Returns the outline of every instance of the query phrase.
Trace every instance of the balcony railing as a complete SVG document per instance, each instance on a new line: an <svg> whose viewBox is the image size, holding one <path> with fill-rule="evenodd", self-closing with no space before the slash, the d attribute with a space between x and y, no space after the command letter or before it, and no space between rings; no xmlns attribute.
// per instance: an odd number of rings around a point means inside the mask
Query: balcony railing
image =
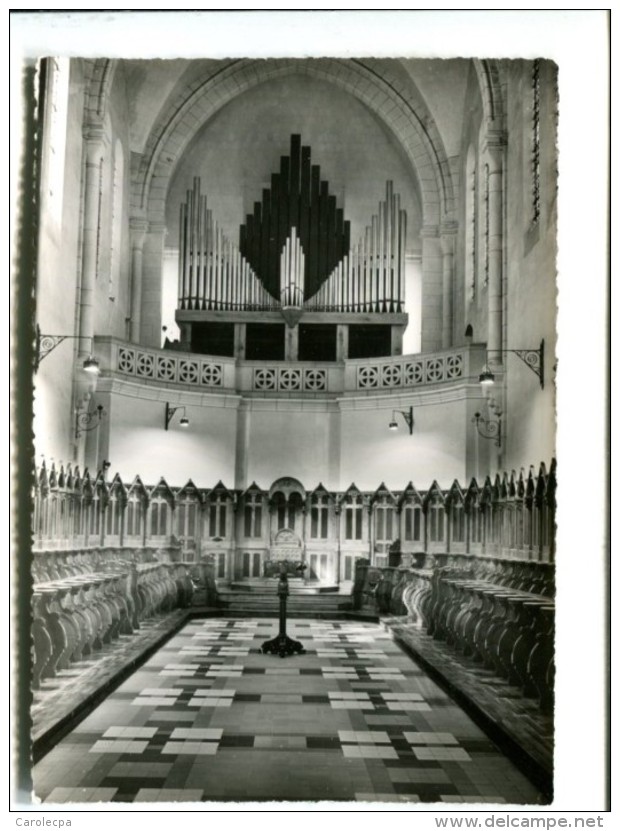
<svg viewBox="0 0 620 831"><path fill-rule="evenodd" d="M369 394L467 383L479 373L484 362L485 350L483 345L474 345L436 352L399 356L359 359L335 362L247 361L232 358L149 348L107 337L97 337L95 352L103 372L156 385L177 386L216 392L254 392L269 395L308 395Z"/></svg>

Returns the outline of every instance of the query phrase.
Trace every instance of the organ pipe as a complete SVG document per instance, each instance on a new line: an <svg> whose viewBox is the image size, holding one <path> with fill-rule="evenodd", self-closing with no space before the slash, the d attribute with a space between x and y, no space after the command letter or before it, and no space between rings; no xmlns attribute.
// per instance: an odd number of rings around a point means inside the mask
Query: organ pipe
<svg viewBox="0 0 620 831"><path fill-rule="evenodd" d="M200 178L195 178L192 190L187 191L185 204L181 204L179 238L179 308L183 310L270 310L279 308L279 303L265 288L236 246L226 236L208 208L207 195L201 195Z"/></svg>
<svg viewBox="0 0 620 831"><path fill-rule="evenodd" d="M386 186L386 199L380 203L378 213L374 215L362 238L332 271L327 279L313 296L306 300L304 307L309 310L322 311L339 311L380 313L385 312L402 312L404 307L406 227L406 211L401 208L399 195L393 193L393 184L389 180Z"/></svg>
<svg viewBox="0 0 620 831"><path fill-rule="evenodd" d="M179 309L184 310L262 311L279 309L283 306L305 307L308 311L335 311L357 313L399 313L404 311L406 214L390 180L386 185L386 195L358 243L348 248L349 226L328 190L327 183L321 181L318 167L310 165L309 149L295 143L295 159L282 158L280 173L273 176L271 190L264 189L262 203L257 202L241 230L240 245L253 255L245 256L223 232L201 191L200 179L196 177L179 214ZM258 275L251 263L252 258L270 273L268 281ZM281 246L269 227L288 230ZM321 282L321 268L331 262L331 270ZM300 222L303 233L296 225L286 226L289 216ZM301 180L291 188L291 175ZM288 177L286 188L281 182Z"/></svg>

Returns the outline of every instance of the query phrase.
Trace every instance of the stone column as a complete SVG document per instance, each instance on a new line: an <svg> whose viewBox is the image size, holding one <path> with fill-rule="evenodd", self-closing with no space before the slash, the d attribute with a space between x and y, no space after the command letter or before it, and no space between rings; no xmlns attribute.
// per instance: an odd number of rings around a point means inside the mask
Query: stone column
<svg viewBox="0 0 620 831"><path fill-rule="evenodd" d="M441 245L437 226L424 226L421 231L422 247L422 288L421 307L422 324L421 347L422 351L435 351L441 349L442 343L442 271L443 267Z"/></svg>
<svg viewBox="0 0 620 831"><path fill-rule="evenodd" d="M247 399L241 399L239 406L236 412L236 433L235 456L235 488L240 491L244 491L248 486L247 478L248 468L248 457L250 441L250 432L251 410Z"/></svg>
<svg viewBox="0 0 620 831"><path fill-rule="evenodd" d="M367 506L368 528L369 552L369 561L370 565L374 565L375 563L374 528L373 515L373 505L371 504Z"/></svg>
<svg viewBox="0 0 620 831"><path fill-rule="evenodd" d="M349 343L349 328L347 324L337 324L336 359L338 361L343 361L348 359Z"/></svg>
<svg viewBox="0 0 620 831"><path fill-rule="evenodd" d="M395 324L391 326L391 356L398 356L402 355L403 349L403 342L404 326Z"/></svg>
<svg viewBox="0 0 620 831"><path fill-rule="evenodd" d="M334 511L334 524L336 535L336 541L337 543L335 581L338 586L341 581L341 563L342 559L341 544L341 505L336 504Z"/></svg>
<svg viewBox="0 0 620 831"><path fill-rule="evenodd" d="M487 139L486 152L489 167L488 188L489 231L488 248L488 329L487 346L490 364L502 365L501 351L502 347L502 273L503 251L503 144L495 139L492 145Z"/></svg>
<svg viewBox="0 0 620 831"><path fill-rule="evenodd" d="M234 358L237 360L245 360L246 329L246 323L234 323Z"/></svg>
<svg viewBox="0 0 620 831"><path fill-rule="evenodd" d="M130 340L135 343L140 343L141 312L142 308L142 283L143 261L143 249L147 226L145 221L141 219L130 219L131 243L131 293L130 322Z"/></svg>
<svg viewBox="0 0 620 831"><path fill-rule="evenodd" d="M166 230L164 222L150 222L144 243L143 255L140 327L140 343L145 346L156 348L161 348L161 308L163 265L163 249Z"/></svg>
<svg viewBox="0 0 620 831"><path fill-rule="evenodd" d="M285 361L298 361L299 341L299 331L297 323L296 325L291 327L287 325L285 328Z"/></svg>
<svg viewBox="0 0 620 831"><path fill-rule="evenodd" d="M84 141L86 154L83 230L82 241L82 270L80 287L79 352L81 357L87 357L92 349L94 333L95 288L97 273L97 250L100 215L100 178L101 164L104 154L104 143L103 128L98 125L92 125L84 130Z"/></svg>
<svg viewBox="0 0 620 831"><path fill-rule="evenodd" d="M186 351L191 351L191 342L192 324L185 322L179 323L180 339L180 346L181 350Z"/></svg>
<svg viewBox="0 0 620 831"><path fill-rule="evenodd" d="M453 344L453 306L454 284L454 256L456 225L451 223L442 226L441 243L443 260L442 265L442 349L449 349Z"/></svg>

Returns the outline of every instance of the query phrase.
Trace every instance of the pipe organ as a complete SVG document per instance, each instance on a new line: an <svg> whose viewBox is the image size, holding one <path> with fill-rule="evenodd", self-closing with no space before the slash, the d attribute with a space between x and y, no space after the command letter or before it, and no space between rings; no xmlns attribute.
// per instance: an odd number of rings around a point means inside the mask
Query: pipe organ
<svg viewBox="0 0 620 831"><path fill-rule="evenodd" d="M291 236L287 239L282 252L280 263L280 300L282 307L295 307L303 305L303 288L304 266L305 258L294 226L291 230Z"/></svg>
<svg viewBox="0 0 620 831"><path fill-rule="evenodd" d="M290 155L281 157L279 171L271 176L271 187L263 189L262 197L240 227L238 246L223 233L197 177L180 208L178 296L176 319L181 327L184 348L208 352L209 337L203 327L230 314L229 323L245 324L284 321L290 327L314 323L374 325L383 324L404 330L408 319L405 313L405 256L408 219L391 181L387 181L385 195L359 242L350 245L350 226L329 187L329 183L321 179L320 166L312 164L310 147L302 146L300 135L291 136ZM397 349L402 335L388 336L381 338L382 350Z"/></svg>
<svg viewBox="0 0 620 831"><path fill-rule="evenodd" d="M242 254L223 233L207 204L207 196L201 194L200 179L195 177L192 190L187 192L187 199L180 209L179 267L179 310L238 310L258 311L278 308L278 304L261 283Z"/></svg>
<svg viewBox="0 0 620 831"><path fill-rule="evenodd" d="M393 193L393 184L388 180L386 188L386 200L380 203L378 215L372 217L371 225L366 227L364 237L338 264L316 294L305 303L308 309L356 312L403 312L404 302L406 224L406 212L400 208L400 196Z"/></svg>
<svg viewBox="0 0 620 831"><path fill-rule="evenodd" d="M310 148L300 146L300 136L293 135L290 157L282 157L280 173L272 175L272 187L263 191L263 201L255 203L254 212L241 227L239 247L226 237L214 217L197 177L180 208L179 261L179 310L267 311L286 306L302 306L309 311L370 312L402 312L404 306L406 226L406 214L390 180L386 184L386 196L358 244L349 247L350 226L328 189L328 183L320 180L320 167L310 165Z"/></svg>

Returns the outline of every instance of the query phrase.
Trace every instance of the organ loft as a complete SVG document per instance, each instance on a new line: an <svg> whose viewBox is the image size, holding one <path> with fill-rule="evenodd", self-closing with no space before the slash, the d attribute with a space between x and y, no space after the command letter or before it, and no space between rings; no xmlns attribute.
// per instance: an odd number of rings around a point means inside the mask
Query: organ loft
<svg viewBox="0 0 620 831"><path fill-rule="evenodd" d="M549 802L553 786L555 511L555 67L550 61L317 59L157 61L49 58L40 65L38 216L35 289L33 418L35 470L31 483L32 691L34 790L44 802L269 799L367 800ZM278 586L286 583L289 630L305 647L284 661L260 649L277 632ZM85 769L64 774L60 758L80 726ZM439 698L457 689L462 730L442 721ZM262 751L286 747L299 755L277 779L274 758ZM366 776L364 758L385 763L386 793ZM489 784L483 771L487 751L506 775L504 785ZM418 665L432 670L437 695L415 681ZM129 715L88 717L123 699ZM238 748L239 776L226 772L226 753ZM415 757L425 776L410 778L405 757ZM245 728L251 702L259 721ZM183 779L188 753L197 767ZM354 704L362 721L347 723Z"/></svg>
<svg viewBox="0 0 620 831"><path fill-rule="evenodd" d="M301 145L301 135L292 135L289 155L281 157L279 173L272 173L270 188L262 190L262 197L240 227L238 247L224 236L197 178L180 209L178 323L181 330L180 346L192 351L233 356L243 360L340 361L352 357L402 355L402 335L408 321L404 309L405 274L406 216L391 181L387 182L385 195L359 241L352 245L350 225L334 195L329 194L329 183L321 179L320 165L311 165L311 147Z"/></svg>

